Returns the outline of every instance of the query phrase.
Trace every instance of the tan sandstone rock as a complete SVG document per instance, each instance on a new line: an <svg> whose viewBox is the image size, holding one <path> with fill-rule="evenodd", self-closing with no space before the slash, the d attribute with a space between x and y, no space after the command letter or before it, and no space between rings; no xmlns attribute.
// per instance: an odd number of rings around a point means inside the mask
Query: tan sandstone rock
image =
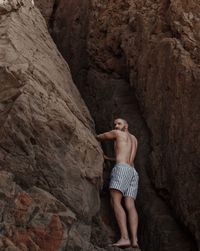
<svg viewBox="0 0 200 251"><path fill-rule="evenodd" d="M102 179L102 152L94 136L94 125L89 113L81 97L72 80L69 67L58 51L47 30L45 22L40 13L29 0L7 1L0 5L0 16L1 20L0 31L0 118L1 125L0 130L0 169L14 174L16 181L24 190L36 186L50 193L64 205L70 209L70 214L65 210L58 215L57 209L55 208L57 215L49 220L49 227L54 231L62 228L60 221L70 224L75 220L87 228L87 235L83 237L83 241L90 244L90 225L92 217L98 212L100 205L99 195ZM31 196L22 193L21 197L17 197L15 202L20 211L35 210L31 206L33 200ZM37 246L46 250L51 251L46 247L42 247L43 244L33 243L27 234L22 231L17 236L27 247L29 240L34 250L40 250ZM20 222L27 222L27 216L22 213L15 215ZM40 231L43 236L44 229L36 229L34 235ZM60 242L51 250L59 250ZM12 191L6 189L5 193L12 194ZM21 250L26 249L23 244ZM42 219L38 219L39 224ZM48 238L44 237L48 243Z"/></svg>

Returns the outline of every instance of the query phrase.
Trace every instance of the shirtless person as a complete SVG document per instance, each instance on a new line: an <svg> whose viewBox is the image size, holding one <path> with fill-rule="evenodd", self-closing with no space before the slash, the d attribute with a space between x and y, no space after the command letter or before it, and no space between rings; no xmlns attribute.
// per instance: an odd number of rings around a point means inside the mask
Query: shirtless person
<svg viewBox="0 0 200 251"><path fill-rule="evenodd" d="M114 121L115 130L113 130L96 136L97 140L101 141L108 140L114 140L115 151L116 157L116 163L111 173L111 178L109 186L111 197L111 202L114 209L115 216L119 227L121 236L120 240L113 244L111 246L122 247L130 246L134 247L138 247L137 231L138 223L138 217L137 212L135 206L135 201L137 193L139 177L133 165L134 159L136 154L137 146L137 140L134 136L129 133L128 128L128 123L124 120L119 118ZM131 235L131 241L129 238L128 234L126 218L126 214L124 209L121 203L124 196L125 205L128 215L128 222L130 227ZM113 160L113 158L105 157L105 159Z"/></svg>

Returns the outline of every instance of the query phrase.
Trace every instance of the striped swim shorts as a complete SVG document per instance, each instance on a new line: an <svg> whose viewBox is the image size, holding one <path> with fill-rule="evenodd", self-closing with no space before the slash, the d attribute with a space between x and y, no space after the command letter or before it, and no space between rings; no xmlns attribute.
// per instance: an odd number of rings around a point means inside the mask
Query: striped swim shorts
<svg viewBox="0 0 200 251"><path fill-rule="evenodd" d="M111 189L115 189L121 191L124 197L133 197L135 200L136 198L138 189L138 185L139 177L137 172L134 167L131 166L125 163L117 163L112 170L111 175L111 177L109 187Z"/></svg>

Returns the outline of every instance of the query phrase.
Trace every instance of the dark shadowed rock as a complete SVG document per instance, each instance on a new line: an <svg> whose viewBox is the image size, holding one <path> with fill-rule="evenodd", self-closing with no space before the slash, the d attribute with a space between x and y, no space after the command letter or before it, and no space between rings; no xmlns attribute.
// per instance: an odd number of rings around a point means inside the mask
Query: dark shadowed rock
<svg viewBox="0 0 200 251"><path fill-rule="evenodd" d="M199 46L200 41L198 24L200 7L198 2L174 1L170 4L167 0L158 3L137 1L133 4L129 1L104 1L100 4L94 1L91 14L88 44L88 50L91 62L101 71L120 76L125 75L134 90L147 127L150 133L151 159L151 165L148 165L148 172L157 191L171 207L174 214L190 231L199 243L199 237L200 231L198 222L200 218L199 210L200 200L196 195L199 189L199 175L198 169L200 158L198 146L199 138L198 134L200 122L199 110L200 106L199 98L200 94L200 69ZM119 70L125 59L125 68L121 74Z"/></svg>
<svg viewBox="0 0 200 251"><path fill-rule="evenodd" d="M41 13L45 19L47 23L48 24L51 20L53 14L54 6L56 6L56 4L60 1L58 0L34 0L35 6L37 6L41 12Z"/></svg>
<svg viewBox="0 0 200 251"><path fill-rule="evenodd" d="M53 17L52 24L50 28L52 36L59 49L64 57L70 65L70 68L73 73L73 78L77 86L79 82L86 82L85 78L85 74L87 71L87 53L86 49L87 43L87 26L89 22L90 4L89 0L60 0ZM79 88L85 88L80 85Z"/></svg>

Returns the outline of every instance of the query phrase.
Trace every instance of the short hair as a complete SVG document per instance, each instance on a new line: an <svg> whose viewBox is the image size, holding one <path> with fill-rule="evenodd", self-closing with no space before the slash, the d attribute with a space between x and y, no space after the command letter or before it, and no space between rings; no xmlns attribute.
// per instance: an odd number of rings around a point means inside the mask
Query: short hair
<svg viewBox="0 0 200 251"><path fill-rule="evenodd" d="M124 119L120 118L116 118L115 120L119 119L123 121L124 123L128 125L128 122Z"/></svg>

